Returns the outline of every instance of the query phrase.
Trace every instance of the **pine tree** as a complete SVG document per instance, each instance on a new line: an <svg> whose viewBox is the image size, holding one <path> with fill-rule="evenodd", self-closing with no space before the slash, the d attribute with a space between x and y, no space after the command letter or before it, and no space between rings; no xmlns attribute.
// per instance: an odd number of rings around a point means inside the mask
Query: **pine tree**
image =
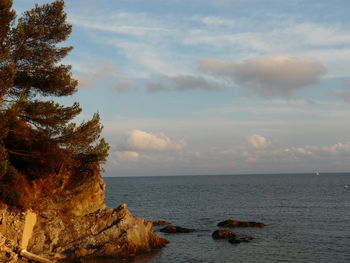
<svg viewBox="0 0 350 263"><path fill-rule="evenodd" d="M75 103L71 106L64 106L54 102L51 98L71 95L76 92L78 83L72 76L70 65L64 65L59 62L71 51L73 47L64 47L60 44L67 39L72 29L71 25L67 23L63 0L59 0L40 6L36 5L33 9L26 12L16 21L11 0L1 0L0 7L0 167L0 187L10 181L15 177L21 176L30 179L47 176L56 172L63 163L83 169L89 169L90 165L98 165L106 160L108 153L109 147L105 140L99 138L102 128L98 114L94 115L92 119L77 125L71 121L82 111L79 104Z"/></svg>
<svg viewBox="0 0 350 263"><path fill-rule="evenodd" d="M14 74L12 65L8 63L9 48L6 43L10 29L11 22L15 16L15 12L11 10L12 4L12 0L4 0L0 2L0 107L3 103L3 98L6 93L8 89L12 84ZM4 113L1 107L0 110L0 175L0 198L5 201L9 203L15 198L12 195L2 183L5 179L11 177L13 170L10 164L9 165L8 155L2 141L7 135L6 129L4 129L5 125L5 121L3 117Z"/></svg>
<svg viewBox="0 0 350 263"><path fill-rule="evenodd" d="M7 91L8 87L11 86L13 78L13 69L12 64L8 64L8 58L9 48L6 43L10 29L11 22L12 22L15 16L15 11L11 10L12 4L12 0L2 0L0 3L0 105L2 104L4 96Z"/></svg>

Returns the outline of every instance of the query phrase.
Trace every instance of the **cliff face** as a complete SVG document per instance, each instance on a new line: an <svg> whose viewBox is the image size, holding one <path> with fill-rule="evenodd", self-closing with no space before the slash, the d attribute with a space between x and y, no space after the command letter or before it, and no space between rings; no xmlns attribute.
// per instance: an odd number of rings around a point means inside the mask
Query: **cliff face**
<svg viewBox="0 0 350 263"><path fill-rule="evenodd" d="M86 215L64 218L55 217L47 218L39 217L29 244L28 250L36 254L44 255L49 258L60 256L68 258L95 257L104 257L127 258L132 257L138 254L148 252L155 248L161 247L167 242L155 234L152 229L152 223L145 221L144 219L133 217L128 210L126 205L121 205L117 209L101 210Z"/></svg>
<svg viewBox="0 0 350 263"><path fill-rule="evenodd" d="M121 259L132 257L138 254L147 252L165 245L168 241L160 237L153 232L152 223L140 218L132 216L126 205L121 205L115 209L107 209L104 203L104 195L105 185L97 169L75 179L75 173L62 169L60 174L54 175L45 179L40 179L21 185L17 185L17 190L21 189L19 200L25 208L21 210L12 208L5 205L0 206L0 262L12 261L17 263L16 254L20 249L23 230L25 209L31 209L37 214L37 220L27 250L33 253L57 260L62 259L76 259L90 257L113 257Z"/></svg>

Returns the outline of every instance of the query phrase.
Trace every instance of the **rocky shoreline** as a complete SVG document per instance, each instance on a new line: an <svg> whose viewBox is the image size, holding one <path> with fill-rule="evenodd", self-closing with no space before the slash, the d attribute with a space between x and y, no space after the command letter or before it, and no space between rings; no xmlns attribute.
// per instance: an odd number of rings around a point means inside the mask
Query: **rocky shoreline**
<svg viewBox="0 0 350 263"><path fill-rule="evenodd" d="M97 169L96 172L85 177L78 184L72 175L64 177L57 175L44 180L38 180L26 185L16 186L23 189L19 198L30 204L30 208L24 209L12 207L0 202L0 262L28 262L19 255L22 248L22 236L27 212L32 211L36 216L37 220L29 240L27 251L48 259L52 262L66 262L70 259L77 263L89 258L105 258L128 259L164 246L170 241L158 236L153 229L153 223L131 215L126 204L121 205L114 209L107 209L104 203L104 195L105 187L104 182Z"/></svg>
<svg viewBox="0 0 350 263"><path fill-rule="evenodd" d="M76 174L63 170L65 176L58 174L47 178L34 181L29 184L25 182L21 185L17 185L17 191L22 188L20 199L29 206L25 209L12 207L0 202L0 262L27 262L25 258L21 257L23 231L28 211L36 215L35 225L30 236L28 245L25 249L30 252L48 259L52 262L83 262L88 259L108 258L121 259L129 259L165 246L170 241L157 235L154 230L154 226L159 231L169 235L176 233L189 233L201 231L197 229L187 228L171 225L171 222L161 220L151 221L132 216L126 204L119 205L116 209L108 209L104 203L105 189L105 184L97 168L95 172L81 177L81 180L77 182ZM213 239L226 239L231 243L236 244L253 240L251 236L239 236L235 233L226 229L219 229L212 233ZM265 223L255 222L247 222L231 219L218 223L218 227L232 228L241 227L265 227Z"/></svg>
<svg viewBox="0 0 350 263"><path fill-rule="evenodd" d="M162 247L169 242L154 233L152 223L140 218L133 217L129 211L126 205L120 205L118 208L101 210L82 216L63 219L58 217L46 218L39 216L28 246L28 251L36 254L53 261L59 262L64 259L72 259L77 260L81 258L106 258L127 259L143 253L147 253L154 249ZM24 223L24 212L16 213L1 209L0 254L0 262L20 262L19 256L20 246L20 238ZM4 232L5 227L8 231Z"/></svg>

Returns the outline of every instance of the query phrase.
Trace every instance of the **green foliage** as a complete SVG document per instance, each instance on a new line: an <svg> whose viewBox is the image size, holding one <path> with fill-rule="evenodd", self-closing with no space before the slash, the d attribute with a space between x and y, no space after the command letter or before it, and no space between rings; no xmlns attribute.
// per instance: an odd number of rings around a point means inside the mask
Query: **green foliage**
<svg viewBox="0 0 350 263"><path fill-rule="evenodd" d="M72 119L82 111L78 103L74 103L72 107L64 107L61 105L52 101L41 101L35 100L35 101L23 103L22 107L21 118L25 120L29 123L36 127L38 130L42 130L53 136L61 133L65 129L66 123Z"/></svg>
<svg viewBox="0 0 350 263"><path fill-rule="evenodd" d="M10 30L10 26L15 16L15 11L11 10L12 4L12 0L1 0L0 3L0 104L2 103L4 95L6 94L8 87L12 84L14 76L13 64L9 62L8 57L9 59L9 47L7 41Z"/></svg>
<svg viewBox="0 0 350 263"><path fill-rule="evenodd" d="M10 203L15 201L15 194L11 193L9 186L24 177L29 180L58 173L62 163L75 169L89 169L89 167L97 167L106 160L109 148L108 144L100 135L102 130L99 115L95 114L91 120L85 121L78 125L71 121L82 111L79 104L75 103L71 106L63 106L51 100L44 100L45 97L66 96L76 93L77 81L72 78L71 66L61 64L61 60L71 51L73 47L65 47L60 44L69 37L72 29L71 25L66 22L66 15L64 11L64 1L60 0L40 6L36 5L33 9L25 12L20 18L16 20L11 0L1 0L0 5L0 198Z"/></svg>
<svg viewBox="0 0 350 263"><path fill-rule="evenodd" d="M11 56L12 62L16 65L15 69L16 73L14 84L10 89L10 94L14 96L19 96L24 92L29 95L33 95L40 94L44 96L65 96L73 94L76 91L77 81L72 78L70 65L64 65L58 64L72 49L72 47L59 47L56 45L67 39L71 32L71 25L66 23L66 15L63 10L64 6L64 1L57 1L41 6L37 6L33 9L24 13L18 21L17 25L12 32L9 40L11 44Z"/></svg>

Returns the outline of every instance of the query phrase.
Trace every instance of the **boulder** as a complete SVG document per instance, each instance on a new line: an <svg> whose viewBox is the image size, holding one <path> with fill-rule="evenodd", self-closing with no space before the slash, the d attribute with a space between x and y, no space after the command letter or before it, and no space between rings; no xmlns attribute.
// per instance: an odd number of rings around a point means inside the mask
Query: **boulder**
<svg viewBox="0 0 350 263"><path fill-rule="evenodd" d="M212 237L212 238L217 239L231 239L236 237L235 233L231 231L227 230L217 230L213 232Z"/></svg>
<svg viewBox="0 0 350 263"><path fill-rule="evenodd" d="M160 232L169 233L187 233L193 232L197 231L194 229L190 229L177 226L175 226L171 225L161 229Z"/></svg>
<svg viewBox="0 0 350 263"><path fill-rule="evenodd" d="M228 220L223 221L217 224L219 225L216 226L223 227L263 227L268 226L265 224L260 222L246 221L240 221L232 219L228 219Z"/></svg>

